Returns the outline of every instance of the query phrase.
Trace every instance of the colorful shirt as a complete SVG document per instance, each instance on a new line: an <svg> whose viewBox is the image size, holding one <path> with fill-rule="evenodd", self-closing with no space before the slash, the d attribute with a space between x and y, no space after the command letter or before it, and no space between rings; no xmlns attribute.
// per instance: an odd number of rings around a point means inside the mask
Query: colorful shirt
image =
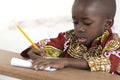
<svg viewBox="0 0 120 80"><path fill-rule="evenodd" d="M112 33L111 28L110 30L106 30L103 34L95 39L92 43L90 48L89 49L84 45L78 42L77 37L75 35L74 30L67 31L59 34L57 38L53 38L41 40L41 41L37 43L37 45L45 50L46 50L46 56L49 57L56 57L73 58L79 59L83 58L87 61L89 66L92 72L93 71L104 71L112 73L118 73L117 68L120 62L120 40L119 36L115 33ZM24 57L30 58L29 57L26 52L30 49L29 48L25 50L20 54Z"/></svg>

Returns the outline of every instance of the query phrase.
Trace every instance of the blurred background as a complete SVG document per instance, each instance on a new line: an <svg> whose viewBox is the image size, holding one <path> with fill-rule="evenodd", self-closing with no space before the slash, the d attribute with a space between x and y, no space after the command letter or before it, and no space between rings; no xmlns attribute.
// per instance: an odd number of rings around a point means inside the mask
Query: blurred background
<svg viewBox="0 0 120 80"><path fill-rule="evenodd" d="M56 37L59 32L62 32L73 28L71 16L71 8L74 0L0 0L0 49L8 50L11 51L19 53L26 48L31 45L28 41L21 33L17 28L16 25L19 24L28 35L34 42L36 42L40 40L45 38ZM119 23L120 17L120 0L116 0L117 2L117 14L116 12L115 22L113 27L113 31L118 33L120 36L120 21ZM20 79L16 79L2 75L0 75L0 80L18 80Z"/></svg>
<svg viewBox="0 0 120 80"><path fill-rule="evenodd" d="M20 32L17 28L16 25L19 24L28 35L34 42L36 42L44 38L55 37L56 37L59 32L62 32L73 28L71 16L71 10L72 4L74 0L0 0L0 49L2 49L17 52L19 53L26 48L31 45L28 41ZM116 0L117 2L117 11L115 19L115 22L113 27L113 31L118 33L120 36L120 21L119 23L120 17L120 0Z"/></svg>

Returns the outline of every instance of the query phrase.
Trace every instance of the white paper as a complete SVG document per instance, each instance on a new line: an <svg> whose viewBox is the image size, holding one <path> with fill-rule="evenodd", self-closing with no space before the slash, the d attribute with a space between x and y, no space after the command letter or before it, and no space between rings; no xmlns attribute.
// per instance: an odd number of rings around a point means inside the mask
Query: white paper
<svg viewBox="0 0 120 80"><path fill-rule="evenodd" d="M25 60L13 57L11 60L11 65L14 66L23 67L27 68L31 68L32 66L32 64L30 60ZM55 71L57 69L54 68L48 67L43 70L50 71ZM44 67L42 66L40 68L42 71Z"/></svg>
<svg viewBox="0 0 120 80"><path fill-rule="evenodd" d="M11 61L11 65L14 66L22 67L31 68L32 67L32 63L29 61L17 58L12 58Z"/></svg>

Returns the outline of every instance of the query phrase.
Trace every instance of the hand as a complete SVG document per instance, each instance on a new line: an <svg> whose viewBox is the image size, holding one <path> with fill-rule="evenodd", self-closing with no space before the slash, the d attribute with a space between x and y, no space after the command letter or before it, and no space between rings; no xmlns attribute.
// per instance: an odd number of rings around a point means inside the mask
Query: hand
<svg viewBox="0 0 120 80"><path fill-rule="evenodd" d="M44 70L45 68L49 67L58 69L62 69L66 67L71 67L81 69L87 70L86 69L88 70L89 68L88 64L85 59L80 59L66 58L44 58L40 57L42 58L38 58L35 60L33 60L32 65L34 66L31 66L37 70L41 68L42 66Z"/></svg>
<svg viewBox="0 0 120 80"><path fill-rule="evenodd" d="M65 67L66 67L67 63L66 59L62 58L36 58L38 59L34 60L32 64L34 65L32 67L36 69L37 70L41 68L42 66L44 70L46 68L49 67L59 69L61 69Z"/></svg>
<svg viewBox="0 0 120 80"><path fill-rule="evenodd" d="M27 54L29 55L30 59L34 60L40 57L44 57L46 53L45 51L46 50L40 49L40 51L33 47L31 47Z"/></svg>

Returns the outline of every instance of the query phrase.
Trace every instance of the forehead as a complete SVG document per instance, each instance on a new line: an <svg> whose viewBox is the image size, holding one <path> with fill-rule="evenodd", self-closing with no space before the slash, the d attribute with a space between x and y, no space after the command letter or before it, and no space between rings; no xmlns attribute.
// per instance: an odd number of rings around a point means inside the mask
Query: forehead
<svg viewBox="0 0 120 80"><path fill-rule="evenodd" d="M72 9L72 15L75 16L75 15L80 16L104 16L105 12L104 13L104 9L102 9L102 6L100 6L99 2L90 2L92 0L87 1L89 2L85 2L83 1L85 0L81 0L84 2L79 2L75 2Z"/></svg>

